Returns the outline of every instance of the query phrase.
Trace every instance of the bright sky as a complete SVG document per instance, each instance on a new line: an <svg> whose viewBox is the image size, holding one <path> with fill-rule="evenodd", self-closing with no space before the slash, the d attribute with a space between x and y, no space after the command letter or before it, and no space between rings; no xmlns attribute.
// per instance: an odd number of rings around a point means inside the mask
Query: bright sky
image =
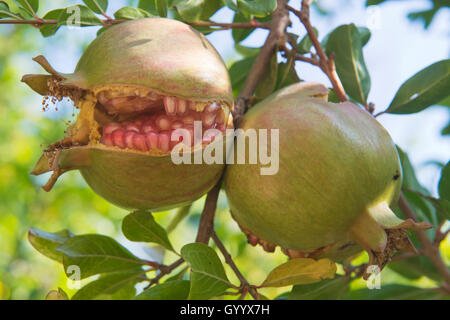
<svg viewBox="0 0 450 320"><path fill-rule="evenodd" d="M400 85L416 72L432 63L449 57L450 9L441 10L428 30L424 30L420 23L409 21L405 16L411 11L426 9L424 1L390 1L380 6L366 9L362 0L321 0L322 6L326 8L336 8L339 4L347 3L342 10L337 10L334 16L321 16L312 11L311 21L320 33L320 38L339 25L352 22L359 26L368 26L372 33L372 37L364 49L366 64L371 75L372 87L368 100L374 102L378 111L384 110L389 104ZM446 125L450 114L447 107L434 107L417 114L408 116L381 115L378 119L388 130L397 144L409 153L413 163L418 170L419 180L436 195L436 188L440 173L439 169L432 165L424 165L428 160L448 161L450 157L450 138L440 136L440 130ZM63 28L54 36L42 40L42 51L31 54L31 57L20 57L20 63L23 67L24 73L41 72L29 59L38 54L44 54L55 68L62 72L72 72L81 53L80 46L85 39L94 39L97 28L73 28L69 30ZM208 37L226 61L237 57L233 52L233 44L230 31L221 31ZM308 81L320 81L329 85L327 80L316 67L298 61L297 70L301 78ZM265 31L258 31L242 43L246 46L260 46L264 40ZM232 18L232 11L224 9L211 18L216 21L229 22ZM292 31L303 36L305 32L296 17L292 17L293 24ZM110 1L108 12L112 13L122 6L124 1ZM295 7L299 8L299 0L290 2Z"/></svg>

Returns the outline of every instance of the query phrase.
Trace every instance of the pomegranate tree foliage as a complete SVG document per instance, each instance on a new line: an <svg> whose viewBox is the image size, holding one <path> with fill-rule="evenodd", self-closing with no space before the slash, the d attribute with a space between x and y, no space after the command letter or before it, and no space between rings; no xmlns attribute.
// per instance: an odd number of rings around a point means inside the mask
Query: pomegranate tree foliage
<svg viewBox="0 0 450 320"><path fill-rule="evenodd" d="M336 264L327 259L294 259L284 263L279 259L261 283L250 284L235 270L236 266L224 246L214 234L215 246L209 246L203 243L173 244L170 233L189 212L189 223L197 225L200 209L197 204L179 209L171 223L166 219L155 219L151 212L139 211L131 213L122 220L122 233L129 241L149 244L167 258L165 263L141 258L112 238L98 234L73 234L69 229L51 233L32 228L28 231L28 240L37 251L63 265L68 278L91 279L72 295L71 299L207 299L226 296L230 299L250 292L254 298L264 298L266 292L271 294L270 298L291 299L398 299L443 298L444 291L394 283L383 286L382 290L350 289L350 284L361 276L357 266L336 273ZM189 23L201 32L208 34L224 28L231 28L236 51L243 57L230 66L229 70L235 97L239 94L262 49L246 47L240 43L260 26L269 27L273 12L282 1L270 0L140 0L137 7L125 6L108 16L108 0L83 0L84 4L54 9L45 13L40 12L38 0L19 0L14 1L0 1L0 20L31 20L45 38L51 36L71 20L73 12L79 12L79 26L101 26L99 33L113 24L126 20L157 16L173 18ZM334 57L337 73L350 100L369 111L373 111L367 98L371 87L370 75L366 67L362 48L370 39L370 29L349 23L337 27L327 35L320 35L326 54ZM415 113L437 104L449 106L450 60L441 60L419 71L402 84L384 113L407 114ZM450 217L450 164L443 165L438 188L440 198L435 198L418 181L407 154L398 147L404 174L403 193L418 219L432 224L435 228L426 232L431 242L442 241L442 234L437 231ZM273 92L301 80L294 68L296 60L315 61L316 56L311 54L315 45L309 35L288 33L289 47L282 59L275 52L269 59L265 73L254 92L254 101L263 99ZM445 285L445 278L428 256L420 254L391 262L388 268L412 282L424 276L434 281L435 288ZM37 200L34 206L21 208L16 206L11 209L23 216L38 210L35 206L49 206L51 201L61 204L52 207L64 213L64 201L68 196L61 188L57 194L45 200ZM233 254L236 260L244 265L246 245L240 232L234 235L218 223L217 231L220 236L240 244ZM234 11L233 21L229 25L211 22L211 16L225 6ZM411 13L410 17L423 19L427 27L440 5L433 0L434 7L428 12ZM7 141L14 139L7 123L0 127L3 140L0 145L3 150L7 150ZM60 288L49 292L47 299L69 299L69 295ZM41 124L46 139L60 131L48 123ZM90 192L79 193L86 203L96 203ZM256 27L234 28L233 23L251 23ZM246 261L247 274L260 266ZM10 109L8 116L18 118L22 116L18 110ZM422 244L415 235L410 234L414 245L419 249ZM271 287L284 287L284 293L267 290ZM32 213L27 222L35 224L39 221ZM336 92L330 88L330 100L337 101ZM226 205L219 201L218 211L228 211ZM1 84L3 90L13 83L10 79ZM27 164L14 170L26 174ZM11 102L2 95L0 104L7 105ZM367 5L376 5L386 1L367 1ZM7 51L0 50L0 59L5 60ZM1 185L0 194L7 196L7 191ZM396 215L404 217L403 212L396 208ZM364 261L364 257L358 257L354 264ZM30 197L39 199L35 191ZM448 126L441 133L449 134ZM314 28L315 35L319 37L319 30ZM218 251L222 253L224 259L219 258ZM137 283L142 290L136 292ZM224 263L231 261L231 268ZM18 237L17 244L23 246ZM22 42L21 49L27 49Z"/></svg>

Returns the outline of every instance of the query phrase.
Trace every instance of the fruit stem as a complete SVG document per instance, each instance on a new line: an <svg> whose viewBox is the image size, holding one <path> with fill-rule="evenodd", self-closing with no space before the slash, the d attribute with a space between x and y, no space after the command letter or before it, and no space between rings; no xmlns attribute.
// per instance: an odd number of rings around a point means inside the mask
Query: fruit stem
<svg viewBox="0 0 450 320"><path fill-rule="evenodd" d="M387 241L387 236L385 231L379 224L372 214L374 211L384 208L381 206L374 206L376 207L369 208L355 221L350 229L350 234L353 239L360 245L368 251L381 252L385 249Z"/></svg>

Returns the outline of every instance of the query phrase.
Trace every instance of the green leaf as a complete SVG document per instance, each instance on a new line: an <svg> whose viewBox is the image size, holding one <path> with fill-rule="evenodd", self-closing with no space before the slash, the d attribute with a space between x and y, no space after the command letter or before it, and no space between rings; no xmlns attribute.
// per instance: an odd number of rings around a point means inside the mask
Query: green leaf
<svg viewBox="0 0 450 320"><path fill-rule="evenodd" d="M60 246L66 241L70 238L74 236L70 231L64 230L54 233L50 233L39 230L40 229L30 228L28 235L28 239L32 246L38 251L42 254L58 262L62 263L62 253L56 250Z"/></svg>
<svg viewBox="0 0 450 320"><path fill-rule="evenodd" d="M377 5L381 3L387 1L385 0L367 0L366 2L366 6Z"/></svg>
<svg viewBox="0 0 450 320"><path fill-rule="evenodd" d="M257 89L255 91L255 96L259 99L263 99L272 94L275 89L277 83L278 75L278 68L277 53L275 52L269 60L269 64L266 68L266 70L259 82Z"/></svg>
<svg viewBox="0 0 450 320"><path fill-rule="evenodd" d="M216 13L219 9L223 7L223 5L224 5L222 0L206 0L202 10L201 19L202 21L206 21L210 19L210 17Z"/></svg>
<svg viewBox="0 0 450 320"><path fill-rule="evenodd" d="M354 24L348 24L339 26L331 32L326 43L326 51L328 55L334 52L335 54L335 58L336 70L348 95L358 102L365 104L367 103L367 97L370 90L371 83L370 76L366 67L363 55L362 48L363 44L360 32Z"/></svg>
<svg viewBox="0 0 450 320"><path fill-rule="evenodd" d="M59 290L52 290L48 292L45 298L45 300L70 300L68 295L67 294L63 289L59 288L57 289Z"/></svg>
<svg viewBox="0 0 450 320"><path fill-rule="evenodd" d="M85 6L81 5L73 5L75 6L70 6L64 9L63 10L62 14L59 18L59 25L78 26L93 26L102 25L102 22L95 14L91 9Z"/></svg>
<svg viewBox="0 0 450 320"><path fill-rule="evenodd" d="M19 6L26 11L30 16L35 16L39 8L39 0L14 0L21 5Z"/></svg>
<svg viewBox="0 0 450 320"><path fill-rule="evenodd" d="M258 17L264 17L269 15L276 9L277 5L277 0L237 0L237 5L240 10L246 14Z"/></svg>
<svg viewBox="0 0 450 320"><path fill-rule="evenodd" d="M329 88L328 97L328 101L331 102L335 103L339 103L340 101L334 90L335 89Z"/></svg>
<svg viewBox="0 0 450 320"><path fill-rule="evenodd" d="M278 66L278 77L276 86L276 90L282 89L282 88L301 81L295 69L295 61L296 60L293 59L289 60L285 63L280 63Z"/></svg>
<svg viewBox="0 0 450 320"><path fill-rule="evenodd" d="M56 24L52 24L42 25L39 29L39 30L44 37L48 37L56 33L59 28L60 28L61 24L62 23L58 23ZM56 9L48 12L43 16L43 19L54 20L62 21L61 20L61 18L65 11L65 9Z"/></svg>
<svg viewBox="0 0 450 320"><path fill-rule="evenodd" d="M360 34L361 42L362 42L362 46L365 46L368 42L370 40L371 34L370 29L366 27L357 27Z"/></svg>
<svg viewBox="0 0 450 320"><path fill-rule="evenodd" d="M437 104L448 96L450 95L448 89L450 86L450 59L442 60L431 65L420 71L404 82L396 94L390 105L386 111L386 113L402 114L407 114L419 112L432 105Z"/></svg>
<svg viewBox="0 0 450 320"><path fill-rule="evenodd" d="M117 19L131 20L148 17L152 17L153 15L146 11L140 8L136 8L125 6L120 9L114 13L114 17Z"/></svg>
<svg viewBox="0 0 450 320"><path fill-rule="evenodd" d="M436 269L433 264L428 257L422 256L415 256L409 258L390 262L387 267L392 270L393 270L404 277L409 279L416 280L423 277L427 277L433 280L438 282L442 281L442 277Z"/></svg>
<svg viewBox="0 0 450 320"><path fill-rule="evenodd" d="M434 300L443 297L443 294L437 290L433 289L427 289L411 286L396 284L387 284L389 285L384 285L379 289L361 289L353 290L345 297L346 299L365 300L416 300L414 299L423 300Z"/></svg>
<svg viewBox="0 0 450 320"><path fill-rule="evenodd" d="M205 0L174 0L172 6L176 9L178 13L182 18L182 19L186 21L191 22L199 21L201 16Z"/></svg>
<svg viewBox="0 0 450 320"><path fill-rule="evenodd" d="M138 4L138 8L142 9L150 13L155 16L158 15L158 11L155 0L139 0Z"/></svg>
<svg viewBox="0 0 450 320"><path fill-rule="evenodd" d="M297 48L297 52L301 54L305 54L309 52L313 44L308 34L306 34L301 40L298 44ZM317 37L319 34L317 29L313 27L313 28L314 31Z"/></svg>
<svg viewBox="0 0 450 320"><path fill-rule="evenodd" d="M245 58L241 60L234 62L229 69L229 71L233 92L238 92L242 89L241 88L245 81L246 77L248 73L252 67L255 60L256 56L252 56L254 57Z"/></svg>
<svg viewBox="0 0 450 320"><path fill-rule="evenodd" d="M22 19L21 17L11 12L7 3L3 1L0 1L0 19L5 18L7 18L20 19L18 20Z"/></svg>
<svg viewBox="0 0 450 320"><path fill-rule="evenodd" d="M128 272L118 272L106 274L101 276L100 278L89 283L75 293L71 300L92 300L102 295L108 295L113 294L120 290L120 289L125 288L129 285L133 285L146 279L145 275L145 271L139 268L139 269L127 271Z"/></svg>
<svg viewBox="0 0 450 320"><path fill-rule="evenodd" d="M450 135L450 121L441 131L441 135Z"/></svg>
<svg viewBox="0 0 450 320"><path fill-rule="evenodd" d="M249 47L241 45L237 43L235 46L236 51L242 56L245 57L254 57L260 52L260 48L253 47Z"/></svg>
<svg viewBox="0 0 450 320"><path fill-rule="evenodd" d="M134 269L146 263L135 256L113 239L106 236L94 234L88 235L74 236L68 240L61 246L57 250L63 253L63 262L66 273L69 277L69 267L76 265L79 269L81 280L92 275Z"/></svg>
<svg viewBox="0 0 450 320"><path fill-rule="evenodd" d="M96 36L97 34L97 37L105 31L108 30L109 26L108 27L104 26L106 27L102 27L98 30Z"/></svg>
<svg viewBox="0 0 450 320"><path fill-rule="evenodd" d="M413 192L409 191L415 191L427 196L431 196L430 195L429 191L420 184L416 176L414 168L411 163L408 156L402 149L397 146L397 150L399 155L402 167L403 176L402 189L404 190L404 194L409 203L413 208L420 221L426 221L436 226L439 222L437 218L436 210L434 208L429 202ZM431 236L434 232L431 230L425 230Z"/></svg>
<svg viewBox="0 0 450 320"><path fill-rule="evenodd" d="M83 1L90 9L96 13L101 14L105 13L107 9L108 5L108 0L83 0Z"/></svg>
<svg viewBox="0 0 450 320"><path fill-rule="evenodd" d="M246 39L254 30L255 29L247 29L233 28L231 32L232 34L233 40L237 43L238 43ZM235 12L233 19L233 23L246 22L248 22L252 19L250 19L239 12Z"/></svg>
<svg viewBox="0 0 450 320"><path fill-rule="evenodd" d="M236 2L233 0L225 0L225 3L227 7L233 11L238 11L238 8Z"/></svg>
<svg viewBox="0 0 450 320"><path fill-rule="evenodd" d="M338 276L334 279L324 280L313 284L295 285L289 295L288 300L336 300L342 298L349 290L350 279L342 276Z"/></svg>
<svg viewBox="0 0 450 320"><path fill-rule="evenodd" d="M167 17L167 11L168 7L167 0L155 0L157 9L158 11L159 16L163 17Z"/></svg>
<svg viewBox="0 0 450 320"><path fill-rule="evenodd" d="M336 264L332 261L328 259L324 259L316 260L308 258L296 258L298 259L293 259L279 266L272 270L262 285L264 287L279 287L302 284L307 284L317 282L326 279L332 279L336 272Z"/></svg>
<svg viewBox="0 0 450 320"><path fill-rule="evenodd" d="M151 213L146 211L137 211L130 214L123 219L122 230L124 234L129 240L139 242L150 242L159 244L169 250L174 251L174 250L168 238L167 233L160 225L156 223Z"/></svg>
<svg viewBox="0 0 450 320"><path fill-rule="evenodd" d="M206 245L201 243L192 243L184 246L181 250L181 255L191 267L191 282L189 295L189 299L196 300L205 300L220 295L228 288L232 286L229 282L222 264L219 258L214 250Z"/></svg>
<svg viewBox="0 0 450 320"><path fill-rule="evenodd" d="M438 103L438 105L450 107L450 95L448 96L444 99Z"/></svg>
<svg viewBox="0 0 450 320"><path fill-rule="evenodd" d="M168 282L151 287L135 297L136 300L185 300L188 298L190 287L190 281L184 280L176 280Z"/></svg>
<svg viewBox="0 0 450 320"><path fill-rule="evenodd" d="M438 187L439 193L440 198L445 200L450 201L450 160L441 171L441 176Z"/></svg>
<svg viewBox="0 0 450 320"><path fill-rule="evenodd" d="M412 192L423 198L423 199L427 200L435 207L437 212L439 216L439 222L441 222L450 219L450 201L446 199L440 198L439 199L429 196L424 195L419 192L406 190L405 192Z"/></svg>

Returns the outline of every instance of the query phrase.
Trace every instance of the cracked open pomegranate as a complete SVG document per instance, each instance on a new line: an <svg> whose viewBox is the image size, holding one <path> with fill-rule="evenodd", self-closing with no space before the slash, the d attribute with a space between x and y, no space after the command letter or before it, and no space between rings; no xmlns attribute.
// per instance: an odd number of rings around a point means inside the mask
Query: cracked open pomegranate
<svg viewBox="0 0 450 320"><path fill-rule="evenodd" d="M170 153L177 144L183 144L183 150L193 156L215 142L218 135L223 136L227 127L233 127L230 112L233 106L233 100L228 72L221 58L204 36L186 24L174 20L159 18L147 18L122 23L111 27L96 38L88 47L79 61L73 74L63 74L54 70L43 56L34 59L50 74L44 75L25 75L22 80L38 93L53 99L71 98L80 111L76 122L68 128L66 137L47 147L31 174L37 175L53 170L53 175L44 187L48 192L60 175L69 170L78 169L94 191L112 203L128 209L166 209L186 204L202 196L216 184L224 168L224 164L176 164L172 162ZM194 137L194 121L202 125L202 132ZM172 134L178 129L184 129L185 135L178 137Z"/></svg>
<svg viewBox="0 0 450 320"><path fill-rule="evenodd" d="M256 129L279 130L279 147L273 148L279 151L279 171L272 175L261 175L262 163L227 165L224 183L232 215L246 234L251 245L261 244L266 251L272 251L279 245L290 257L327 257L339 262L366 248L371 258L371 262L382 267L397 249L415 250L403 230L428 227L410 220L404 221L396 217L389 207L398 200L402 179L402 173L397 151L387 131L370 115L359 107L349 102L337 104L327 102L328 89L319 83L299 83L278 91L249 110L240 125L243 130ZM247 144L246 156L250 149ZM235 150L237 154L243 150Z"/></svg>

